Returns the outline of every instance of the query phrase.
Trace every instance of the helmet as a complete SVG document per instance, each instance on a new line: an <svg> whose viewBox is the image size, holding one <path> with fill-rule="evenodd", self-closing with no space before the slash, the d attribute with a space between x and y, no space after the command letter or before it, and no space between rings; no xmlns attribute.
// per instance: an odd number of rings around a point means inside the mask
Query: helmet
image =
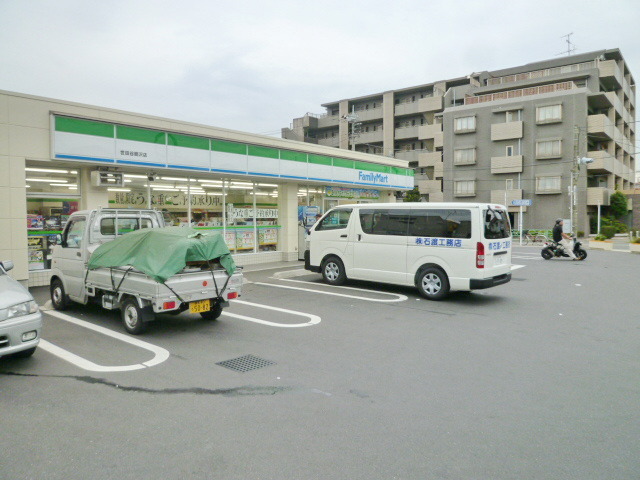
<svg viewBox="0 0 640 480"><path fill-rule="evenodd" d="M559 224L564 221L563 220L562 218L558 218L555 223L556 223L557 226Z"/></svg>

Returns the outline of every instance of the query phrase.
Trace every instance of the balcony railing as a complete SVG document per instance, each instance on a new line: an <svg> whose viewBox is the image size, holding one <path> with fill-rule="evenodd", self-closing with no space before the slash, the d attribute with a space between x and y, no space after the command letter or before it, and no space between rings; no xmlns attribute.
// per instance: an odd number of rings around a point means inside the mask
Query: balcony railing
<svg viewBox="0 0 640 480"><path fill-rule="evenodd" d="M500 100L516 98L533 95L552 93L558 91L563 91L577 88L574 82L568 81L569 82L564 82L552 84L506 91L483 95L475 96L467 96L464 101L465 105L476 104Z"/></svg>
<svg viewBox="0 0 640 480"><path fill-rule="evenodd" d="M597 68L595 60L583 63L568 65L523 73L492 78L488 79L487 85L497 85L533 79L542 78L553 75L580 71Z"/></svg>

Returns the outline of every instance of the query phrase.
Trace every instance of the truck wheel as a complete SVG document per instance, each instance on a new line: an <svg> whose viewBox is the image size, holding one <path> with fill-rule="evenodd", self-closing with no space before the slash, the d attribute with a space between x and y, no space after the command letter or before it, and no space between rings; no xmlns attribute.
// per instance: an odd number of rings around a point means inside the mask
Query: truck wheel
<svg viewBox="0 0 640 480"><path fill-rule="evenodd" d="M321 270L324 281L328 284L337 286L345 283L347 277L345 271L343 262L338 258L333 256L324 260L321 267Z"/></svg>
<svg viewBox="0 0 640 480"><path fill-rule="evenodd" d="M417 279L417 286L420 294L425 298L429 300L440 300L448 294L450 288L447 276L441 269L433 267L428 267L419 272Z"/></svg>
<svg viewBox="0 0 640 480"><path fill-rule="evenodd" d="M132 335L138 335L142 333L146 330L146 324L143 320L143 313L135 298L129 297L123 301L121 308L121 316L125 330Z"/></svg>
<svg viewBox="0 0 640 480"><path fill-rule="evenodd" d="M210 310L206 312L201 312L200 314L203 319L209 321L213 321L219 318L223 310L223 308L221 304L217 302L215 303L214 303Z"/></svg>
<svg viewBox="0 0 640 480"><path fill-rule="evenodd" d="M56 278L51 282L50 289L50 294L53 306L55 310L61 311L66 310L69 305L69 301L67 296L62 282L60 279Z"/></svg>

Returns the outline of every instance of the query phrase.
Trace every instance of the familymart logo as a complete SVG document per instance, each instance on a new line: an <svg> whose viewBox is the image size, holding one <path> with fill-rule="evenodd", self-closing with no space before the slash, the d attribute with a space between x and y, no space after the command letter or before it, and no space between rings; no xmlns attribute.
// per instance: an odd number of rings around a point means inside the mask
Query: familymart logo
<svg viewBox="0 0 640 480"><path fill-rule="evenodd" d="M389 184L390 180L389 179L389 175L382 174L380 173L366 172L359 170L359 180L365 182L376 184Z"/></svg>

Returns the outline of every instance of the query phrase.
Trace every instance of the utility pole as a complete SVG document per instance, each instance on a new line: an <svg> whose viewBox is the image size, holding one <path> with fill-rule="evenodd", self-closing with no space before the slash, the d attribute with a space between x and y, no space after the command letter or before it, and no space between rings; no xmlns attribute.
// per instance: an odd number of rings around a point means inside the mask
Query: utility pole
<svg viewBox="0 0 640 480"><path fill-rule="evenodd" d="M352 106L352 113L348 114L341 117L348 122L347 129L349 131L349 124L351 124L351 133L348 132L348 147L349 145L353 148L350 149L355 151L355 139L360 135L361 131L361 124L357 115L355 112L355 106Z"/></svg>
<svg viewBox="0 0 640 480"><path fill-rule="evenodd" d="M571 175L569 189L570 211L570 227L574 235L577 231L574 224L574 211L577 204L577 182L580 171L580 166L594 162L592 158L584 157L580 157L579 151L580 133L580 127L576 126L574 128L574 153L571 171L570 174Z"/></svg>

